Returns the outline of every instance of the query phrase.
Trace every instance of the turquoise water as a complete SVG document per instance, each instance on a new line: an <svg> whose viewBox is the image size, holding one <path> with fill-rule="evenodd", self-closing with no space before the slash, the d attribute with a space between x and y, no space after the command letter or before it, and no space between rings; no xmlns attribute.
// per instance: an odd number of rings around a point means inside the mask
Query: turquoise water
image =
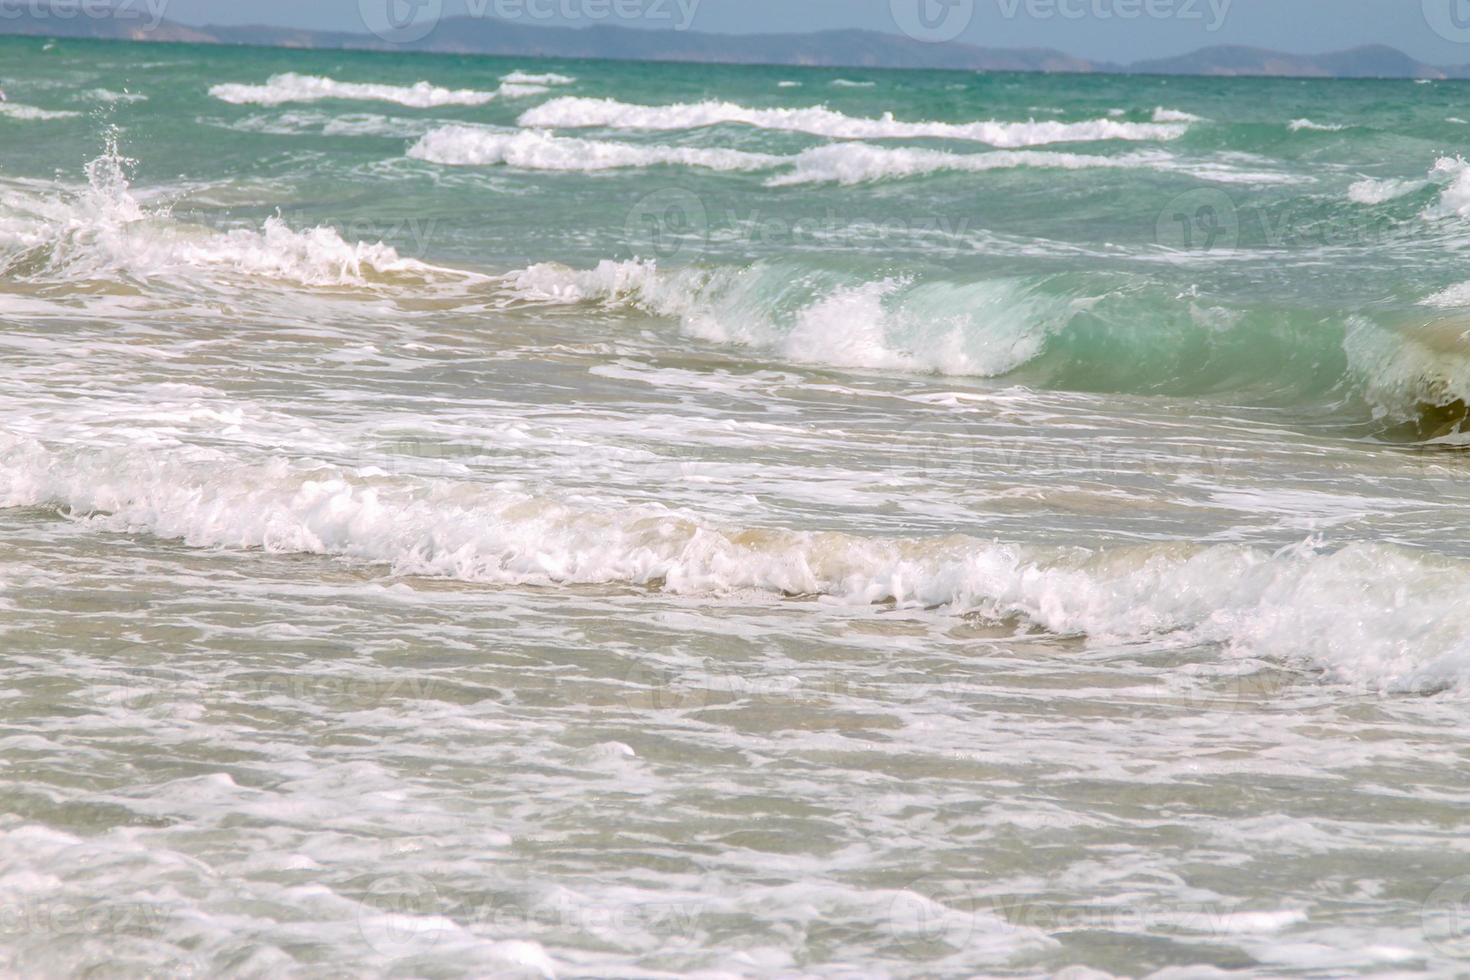
<svg viewBox="0 0 1470 980"><path fill-rule="evenodd" d="M1470 853L1462 840L1470 678L1470 508L1463 484L1470 294L1469 86L1457 83L1072 77L541 61L0 39L0 675L0 964L11 975L975 976L1455 975L1466 970Z"/></svg>

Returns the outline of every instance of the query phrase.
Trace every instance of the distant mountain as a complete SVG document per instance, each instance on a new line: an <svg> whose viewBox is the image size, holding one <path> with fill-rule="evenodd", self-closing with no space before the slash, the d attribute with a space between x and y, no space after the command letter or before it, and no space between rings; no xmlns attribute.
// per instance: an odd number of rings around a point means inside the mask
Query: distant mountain
<svg viewBox="0 0 1470 980"><path fill-rule="evenodd" d="M1355 78L1431 78L1466 77L1466 67L1447 69L1424 65L1392 47L1372 45L1349 50L1319 55L1294 55L1250 47L1222 46L1206 48L1181 57L1143 61L1129 66L1128 71L1137 73L1179 75L1330 77Z"/></svg>
<svg viewBox="0 0 1470 980"><path fill-rule="evenodd" d="M409 44L392 44L372 35L260 26L187 26L165 21L149 31L136 19L75 17L68 19L25 15L0 19L0 34L323 49L399 50L462 54L806 66L1070 73L1104 72L1178 75L1379 78L1470 78L1470 65L1445 68L1423 64L1388 46L1374 45L1321 55L1297 55L1241 46L1213 46L1182 56L1122 65L1090 61L1050 49L997 49L957 43L935 44L875 31L838 30L801 34L726 35L684 31L634 29L602 25L580 28L534 26L490 18L448 17L425 39Z"/></svg>

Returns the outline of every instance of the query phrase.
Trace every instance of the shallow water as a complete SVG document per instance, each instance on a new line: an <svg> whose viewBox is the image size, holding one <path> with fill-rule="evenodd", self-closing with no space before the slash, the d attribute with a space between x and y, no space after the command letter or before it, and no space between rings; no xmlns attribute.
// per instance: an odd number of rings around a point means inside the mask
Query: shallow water
<svg viewBox="0 0 1470 980"><path fill-rule="evenodd" d="M0 725L0 953L10 975L798 976L1458 974L1470 960L1470 847L1465 844L1470 545L1462 440L1470 199L1460 83L1083 78L610 64L0 40L11 107L0 119Z"/></svg>

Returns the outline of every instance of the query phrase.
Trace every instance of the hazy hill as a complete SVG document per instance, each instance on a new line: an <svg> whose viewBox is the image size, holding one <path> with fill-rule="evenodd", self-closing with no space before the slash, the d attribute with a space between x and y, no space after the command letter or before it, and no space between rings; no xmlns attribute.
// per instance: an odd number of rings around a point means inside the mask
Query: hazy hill
<svg viewBox="0 0 1470 980"><path fill-rule="evenodd" d="M1374 45L1320 55L1298 55L1242 46L1212 46L1190 54L1123 65L1093 62L1050 49L997 49L957 43L930 44L899 35L863 30L838 30L801 34L732 35L638 29L601 25L583 28L549 27L483 18L447 18L425 39L408 45L392 45L372 35L259 26L193 27L167 22L148 32L138 20L22 16L0 20L0 34L335 49L410 50L443 53L849 67L1060 72L1123 72L1179 75L1422 78L1470 78L1470 65L1446 68L1423 64L1390 47Z"/></svg>
<svg viewBox="0 0 1470 980"><path fill-rule="evenodd" d="M1372 45L1339 52L1317 55L1294 55L1251 47L1221 46L1206 48L1181 57L1143 61L1130 65L1128 71L1155 74L1331 77L1422 78L1464 77L1464 69L1446 69L1425 65L1388 46Z"/></svg>

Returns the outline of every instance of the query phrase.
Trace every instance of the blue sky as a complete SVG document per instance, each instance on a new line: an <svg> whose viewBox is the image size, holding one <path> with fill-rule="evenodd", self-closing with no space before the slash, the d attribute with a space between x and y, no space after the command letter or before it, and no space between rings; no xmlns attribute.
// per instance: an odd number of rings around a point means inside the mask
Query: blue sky
<svg viewBox="0 0 1470 980"><path fill-rule="evenodd" d="M805 31L854 27L896 32L892 4L957 3L974 6L959 40L995 47L1051 47L1098 60L1128 61L1183 53L1212 44L1246 44L1299 52L1317 52L1376 42L1391 44L1424 61L1443 64L1470 64L1470 0L415 0L421 3L442 3L445 13L526 9L515 4L538 4L536 24L565 20L554 12L565 4L574 12L573 23L590 23L581 5L624 3L649 12L654 4L666 4L669 17L611 18L599 22L667 28L681 9L692 10L692 29L717 32ZM405 2L395 0L168 0L167 17L187 23L261 23L361 31L360 3ZM1455 12L1466 36L1446 39L1429 27L1434 10ZM1151 2L1155 16L1133 13Z"/></svg>

